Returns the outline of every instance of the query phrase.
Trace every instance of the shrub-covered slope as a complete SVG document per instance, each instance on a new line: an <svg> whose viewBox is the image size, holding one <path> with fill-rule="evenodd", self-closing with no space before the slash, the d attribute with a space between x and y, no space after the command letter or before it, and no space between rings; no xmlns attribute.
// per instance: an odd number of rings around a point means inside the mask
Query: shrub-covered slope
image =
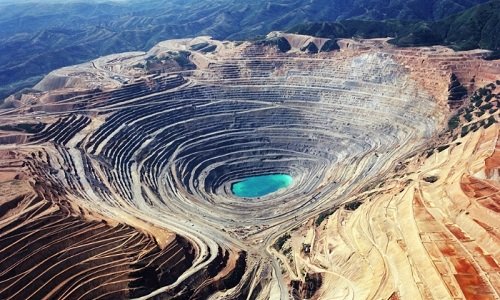
<svg viewBox="0 0 500 300"><path fill-rule="evenodd" d="M309 23L296 26L290 30L291 32L329 38L347 38L355 36L366 38L386 37L390 36L395 37L391 42L399 46L447 45L457 50L468 50L478 48L493 50L496 54L500 49L500 7L500 1L492 1L477 6L455 15L450 16L440 21L411 21L397 20L379 21L357 20L347 20L331 23L326 22L320 23Z"/></svg>

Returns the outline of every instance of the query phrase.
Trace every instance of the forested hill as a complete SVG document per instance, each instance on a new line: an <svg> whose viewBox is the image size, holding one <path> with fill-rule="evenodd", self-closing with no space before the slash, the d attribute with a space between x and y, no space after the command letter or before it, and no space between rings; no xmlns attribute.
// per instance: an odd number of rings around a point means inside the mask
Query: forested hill
<svg viewBox="0 0 500 300"><path fill-rule="evenodd" d="M398 20L373 21L365 20L347 20L336 22L324 22L300 24L289 30L291 32L322 37L335 38L362 37L360 38L395 37L390 42L399 46L413 46L446 45L458 50L467 50L479 48L493 50L496 56L500 48L500 4L498 0L478 5L463 12L435 21L420 21Z"/></svg>
<svg viewBox="0 0 500 300"><path fill-rule="evenodd" d="M119 52L148 49L159 41L168 39L201 35L210 35L218 39L247 39L276 30L286 30L300 23L334 21L346 19L371 20L397 19L402 20L437 20L454 13L462 11L487 0L350 0L256 0L252 1L230 0L143 0L113 1L102 0L86 1L23 1L18 3L12 0L0 2L0 76L0 99L21 88L34 85L43 75L54 69L78 63L104 55Z"/></svg>

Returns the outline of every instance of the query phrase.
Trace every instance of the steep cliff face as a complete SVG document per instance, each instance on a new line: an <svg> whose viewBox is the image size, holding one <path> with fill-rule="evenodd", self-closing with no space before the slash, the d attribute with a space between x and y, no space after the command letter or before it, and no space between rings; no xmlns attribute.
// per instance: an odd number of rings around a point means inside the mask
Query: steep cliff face
<svg viewBox="0 0 500 300"><path fill-rule="evenodd" d="M497 141L498 93L495 83L473 93L477 85L499 76L500 64L483 60L481 51L457 53L442 47L399 49L387 44L385 39L338 41L338 47L325 47L332 40L274 32L264 42L246 43L219 42L206 37L161 42L148 52L113 55L88 63L55 71L42 82L48 90L10 98L12 107L3 111L0 120L1 157L0 182L9 188L2 192L1 243L5 243L4 278L0 286L3 298L52 296L119 297L174 299L263 298L329 299L356 294L357 299L401 297L487 297L497 295L494 265L488 270L481 260L495 264L494 235L487 242L484 235L494 233L496 208L497 155L490 149ZM288 189L256 199L240 199L231 192L232 184L246 177L267 174L289 174L294 180ZM39 258L20 259L27 247L24 243L7 244L16 239L37 243ZM457 199L482 204L475 210ZM74 277L78 284L61 278Z"/></svg>

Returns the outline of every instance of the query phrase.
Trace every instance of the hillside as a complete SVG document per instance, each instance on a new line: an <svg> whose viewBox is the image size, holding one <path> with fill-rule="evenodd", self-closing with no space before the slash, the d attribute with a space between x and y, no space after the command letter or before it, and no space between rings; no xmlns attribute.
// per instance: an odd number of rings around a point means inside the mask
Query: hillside
<svg viewBox="0 0 500 300"><path fill-rule="evenodd" d="M453 15L438 21L410 21L394 20L382 21L348 20L330 23L328 22L303 24L293 27L289 32L328 38L347 38L355 36L363 38L394 37L391 43L400 46L416 46L447 45L456 50L487 49L500 52L500 9L500 1L492 1L469 9L461 13Z"/></svg>
<svg viewBox="0 0 500 300"><path fill-rule="evenodd" d="M347 19L373 19L436 20L486 1L482 0L451 0L399 1L378 0L374 1L314 0L310 1L288 0L273 1L261 0L242 3L237 0L184 1L149 0L145 1L132 1L124 2L89 2L0 4L0 53L5 54L0 57L0 99L22 88L34 85L43 75L54 69L81 62L104 55L117 52L148 49L161 40L202 35L209 35L219 39L246 39L261 35L273 30L285 30L303 22L320 22Z"/></svg>
<svg viewBox="0 0 500 300"><path fill-rule="evenodd" d="M467 10L462 13L451 16L443 20L436 22L424 22L418 23L405 31L402 31L400 36L394 40L394 44L402 46L431 45L439 44L446 45L458 50L468 50L480 48L498 51L500 50L500 11L500 1L492 1Z"/></svg>

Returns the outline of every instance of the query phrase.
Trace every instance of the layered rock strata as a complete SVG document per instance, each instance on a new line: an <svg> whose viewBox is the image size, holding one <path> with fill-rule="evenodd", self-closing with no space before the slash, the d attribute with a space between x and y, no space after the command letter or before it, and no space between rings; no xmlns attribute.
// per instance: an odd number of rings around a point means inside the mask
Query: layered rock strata
<svg viewBox="0 0 500 300"><path fill-rule="evenodd" d="M37 86L42 91L8 98L9 107L1 112L2 184L26 187L27 191L3 192L1 224L15 231L2 230L0 244L22 239L5 249L5 270L0 287L6 298L16 298L15 290L30 299L46 295L112 298L117 297L176 299L222 298L265 299L352 297L359 299L411 295L424 298L445 295L446 279L454 274L465 275L473 269L446 269L448 273L428 272L429 277L401 277L416 283L404 290L397 287L399 273L430 267L429 261L404 260L400 253L416 256L405 243L389 258L379 244L387 235L373 233L387 225L388 231L401 221L426 219L427 199L417 177L389 184L393 192L413 191L413 202L388 217L366 205L365 195L375 180L388 177L428 146L440 142L452 107L468 104L466 96L450 99L449 93L455 79L471 94L477 86L498 77L500 63L482 60L483 51L456 53L444 47L397 49L382 40L338 41L340 50L321 52L330 41L301 36L272 33L272 42L247 43L217 42L206 37L162 42L146 53L130 53L101 58L90 63L54 71ZM245 177L277 173L290 174L294 184L285 191L255 200L236 198L231 192L231 184ZM43 263L54 268L53 274L39 263L40 258L13 261L39 240L49 244L37 253L54 255ZM412 240L420 249L433 237L414 240L415 233L434 233L411 225L387 238L391 246L410 230ZM335 219L324 214L348 202L339 222L319 229L313 225L319 213L330 224ZM456 211L446 221L432 210L430 216L445 225L442 237L467 225L456 222ZM498 295L493 282L488 285L481 270L476 284L486 282L484 295ZM497 98L484 116L496 120ZM27 273L34 278L55 277L46 285L42 280L26 283ZM458 254L454 256L476 266L475 256ZM487 227L496 225L481 213L476 219ZM434 295L429 281L434 277L442 280ZM487 128L488 143L495 139L496 125ZM57 281L57 277L75 276L80 283ZM308 243L297 244L306 223ZM497 160L491 158L487 172L496 174ZM467 186L483 186L471 177L461 182ZM302 228L287 239L279 239L293 228ZM450 286L461 288L466 279L455 279ZM448 212L450 204L443 200L435 205ZM461 155L457 157L467 165L476 161ZM72 259L89 263L72 267ZM473 295L459 288L458 297ZM388 207L383 196L376 207ZM493 197L487 205L499 205ZM491 249L481 248L485 258ZM421 209L423 214L407 212Z"/></svg>

